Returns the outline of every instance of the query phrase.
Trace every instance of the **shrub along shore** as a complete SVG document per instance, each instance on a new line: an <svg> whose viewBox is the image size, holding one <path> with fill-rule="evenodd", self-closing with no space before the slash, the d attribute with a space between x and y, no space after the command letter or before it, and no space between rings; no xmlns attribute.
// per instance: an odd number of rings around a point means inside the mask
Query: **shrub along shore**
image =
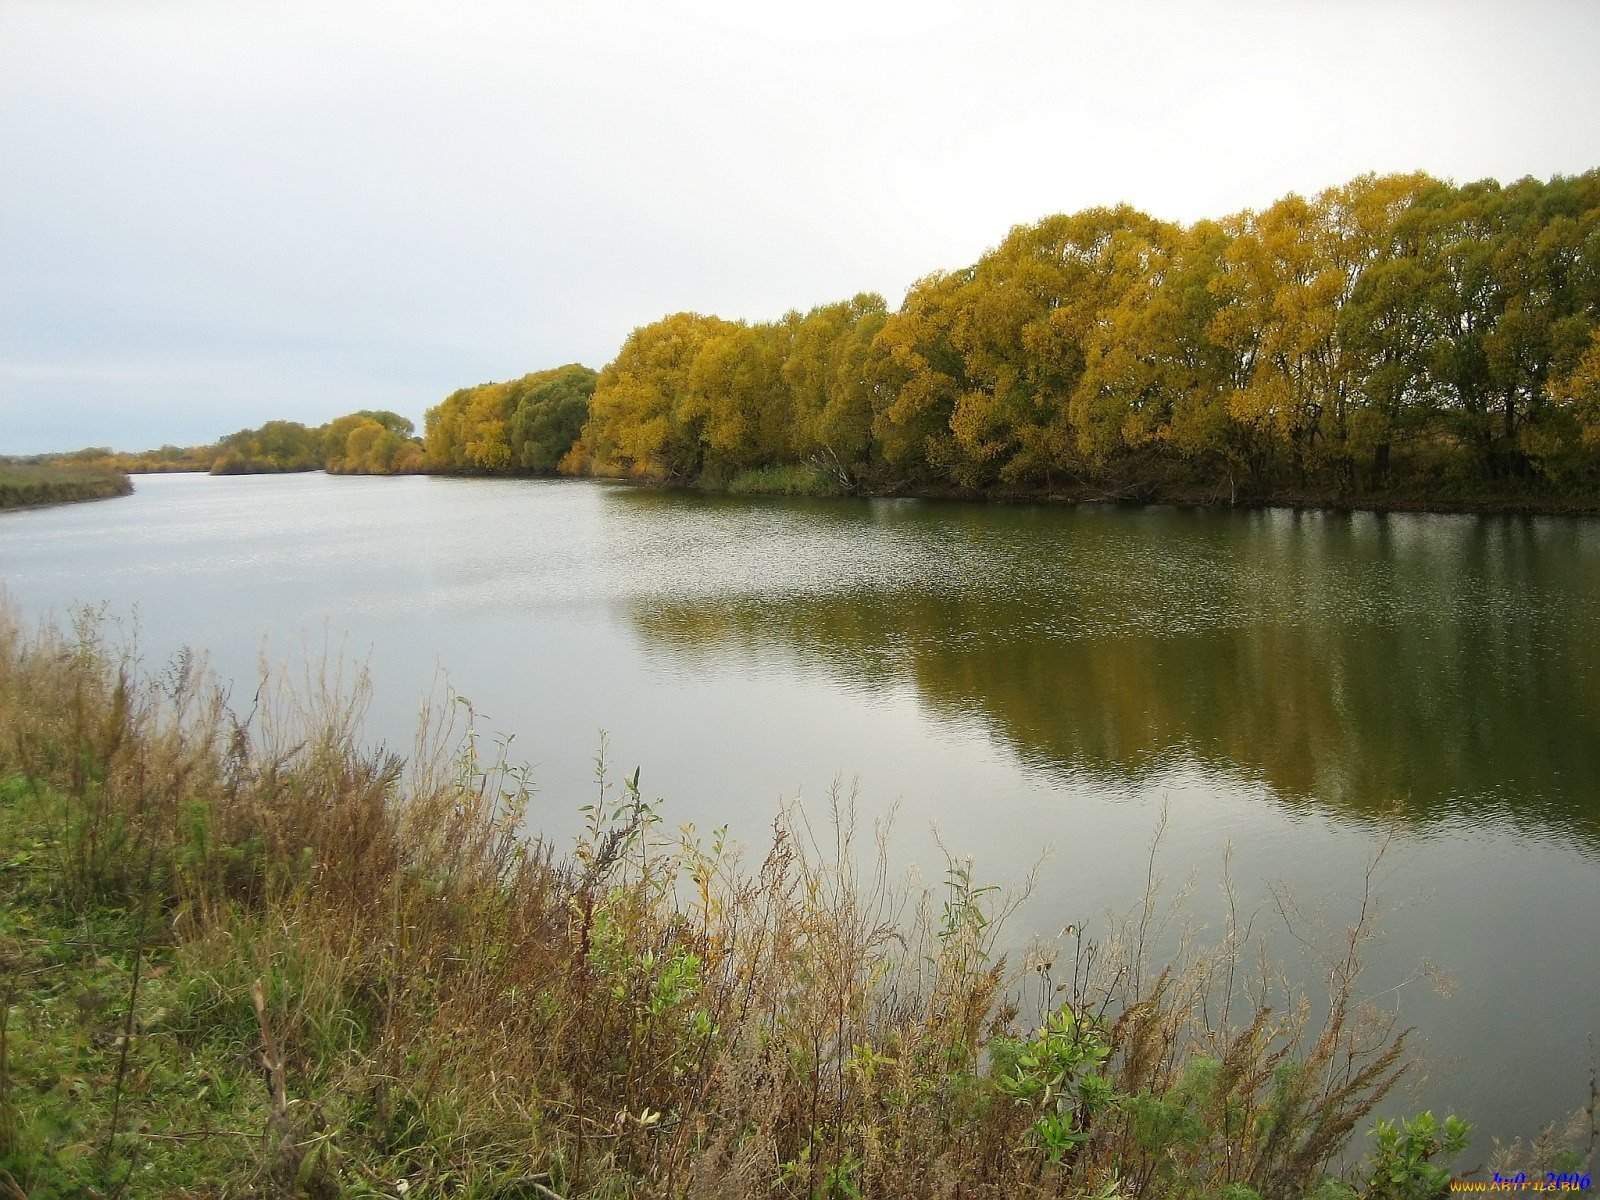
<svg viewBox="0 0 1600 1200"><path fill-rule="evenodd" d="M525 834L526 771L483 758L466 705L426 725L410 763L359 742L360 690L320 682L296 692L270 680L242 719L188 655L151 676L106 641L102 620L83 614L71 630L31 630L0 606L0 1196L30 1196L903 1197L1418 1197L1439 1194L1466 1131L1427 1115L1369 1130L1371 1110L1405 1072L1404 1034L1359 1001L1360 927L1335 949L1329 995L1294 996L1247 968L1256 952L1239 929L1161 969L1146 960L1159 913L1151 906L1099 939L1037 946L1016 962L996 952L1006 904L956 859L936 889L904 887L852 847L847 803L816 831L797 808L781 813L766 844L741 853L725 833L670 828L633 775L615 779L600 761L585 834L567 851ZM1358 1153L1365 1164L1344 1178L1333 1171Z"/></svg>

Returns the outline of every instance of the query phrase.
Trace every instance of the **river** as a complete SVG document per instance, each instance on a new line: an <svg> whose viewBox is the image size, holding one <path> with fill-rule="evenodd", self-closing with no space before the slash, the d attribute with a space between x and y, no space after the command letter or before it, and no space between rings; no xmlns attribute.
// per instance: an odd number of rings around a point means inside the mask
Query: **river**
<svg viewBox="0 0 1600 1200"><path fill-rule="evenodd" d="M1188 886L1182 921L1218 930L1225 858L1240 903L1303 980L1326 968L1300 943L1315 927L1332 936L1359 911L1371 862L1380 938L1369 948L1368 990L1419 1030L1414 1089L1387 1106L1459 1111L1488 1136L1527 1135L1585 1103L1600 1019L1600 519L747 499L576 482L307 476L140 476L132 498L0 515L0 583L31 617L103 602L154 669L183 646L199 647L247 703L260 661L301 660L330 646L371 672L370 736L408 750L422 699L448 680L533 768L536 831L566 839L591 795L601 729L618 774L635 766L671 824L721 825L759 846L783 797L822 807L835 780L855 790L865 823L896 809L893 855L937 883L945 870L932 831L986 881L1015 883L1046 853L1033 894L1009 927L1012 943L1129 911L1143 893L1152 860L1169 896Z"/></svg>

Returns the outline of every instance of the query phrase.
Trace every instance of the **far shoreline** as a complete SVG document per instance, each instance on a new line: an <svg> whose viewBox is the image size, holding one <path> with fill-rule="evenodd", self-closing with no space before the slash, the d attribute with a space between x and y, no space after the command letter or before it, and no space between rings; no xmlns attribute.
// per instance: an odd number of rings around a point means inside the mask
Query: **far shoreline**
<svg viewBox="0 0 1600 1200"><path fill-rule="evenodd" d="M505 474L433 471L419 474L456 478L499 479L587 480L652 490L738 497L758 496L801 499L910 499L929 502L1064 507L1096 505L1126 508L1157 506L1219 510L1276 510L1339 513L1412 513L1442 515L1600 517L1600 498L1535 495L1445 498L1376 494L1344 495L1326 492L1283 489L1234 497L1220 495L1217 488L1148 486L1114 490L1092 487L1032 489L964 489L948 486L909 486L820 492L812 494L750 488L741 491L689 482L607 475Z"/></svg>

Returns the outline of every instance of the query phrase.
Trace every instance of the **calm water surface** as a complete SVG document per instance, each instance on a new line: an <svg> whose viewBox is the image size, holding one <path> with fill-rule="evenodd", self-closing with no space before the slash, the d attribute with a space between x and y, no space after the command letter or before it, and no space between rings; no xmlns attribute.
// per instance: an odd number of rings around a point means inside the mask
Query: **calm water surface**
<svg viewBox="0 0 1600 1200"><path fill-rule="evenodd" d="M898 808L895 855L942 874L932 829L989 880L1012 881L1051 851L1013 940L1129 910L1143 891L1152 839L1164 808L1170 817L1154 861L1173 891L1189 883L1188 921L1218 927L1224 855L1243 902L1302 979L1323 972L1286 930L1271 893L1287 888L1309 927L1338 931L1357 912L1367 865L1393 830L1376 875L1383 936L1369 955L1368 987L1422 1031L1419 1089L1389 1107L1455 1109L1499 1136L1526 1135L1585 1101L1591 1037L1600 1032L1600 522L1593 520L995 507L891 501L790 502L663 494L586 483L301 477L140 476L132 498L0 516L0 581L32 616L105 601L156 665L185 644L210 650L214 667L248 696L258 665L334 645L371 667L371 734L404 750L440 670L534 765L540 830L566 838L588 799L601 729L617 768L639 766L670 820L721 825L759 844L781 796L823 801L833 780L855 781L866 817Z"/></svg>

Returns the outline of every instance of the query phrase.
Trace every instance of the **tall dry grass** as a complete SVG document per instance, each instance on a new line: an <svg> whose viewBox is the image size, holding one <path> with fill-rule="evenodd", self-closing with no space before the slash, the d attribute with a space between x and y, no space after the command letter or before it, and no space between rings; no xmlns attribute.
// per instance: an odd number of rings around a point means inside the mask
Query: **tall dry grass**
<svg viewBox="0 0 1600 1200"><path fill-rule="evenodd" d="M31 629L0 605L0 773L58 797L61 902L135 912L140 946L167 946L185 985L192 1041L225 1048L252 1082L259 1118L245 1176L217 1194L729 1197L1326 1196L1354 1194L1327 1174L1365 1117L1404 1072L1404 1033L1358 1003L1361 926L1340 947L1327 996L1298 996L1259 963L1247 923L1155 970L1147 960L1161 916L1155 898L1097 941L1076 930L1012 963L997 950L1008 903L951 856L943 886L922 890L890 876L881 844L861 847L848 795L812 824L798 807L780 812L759 852L740 852L725 834L671 829L637 784L599 761L585 834L568 850L525 833L528 775L482 741L469 708L455 703L428 720L407 763L360 740L364 684L326 665L292 685L275 676L237 713L192 657L146 675L100 614L84 613L67 629ZM120 1097L108 1147L141 1101Z"/></svg>

